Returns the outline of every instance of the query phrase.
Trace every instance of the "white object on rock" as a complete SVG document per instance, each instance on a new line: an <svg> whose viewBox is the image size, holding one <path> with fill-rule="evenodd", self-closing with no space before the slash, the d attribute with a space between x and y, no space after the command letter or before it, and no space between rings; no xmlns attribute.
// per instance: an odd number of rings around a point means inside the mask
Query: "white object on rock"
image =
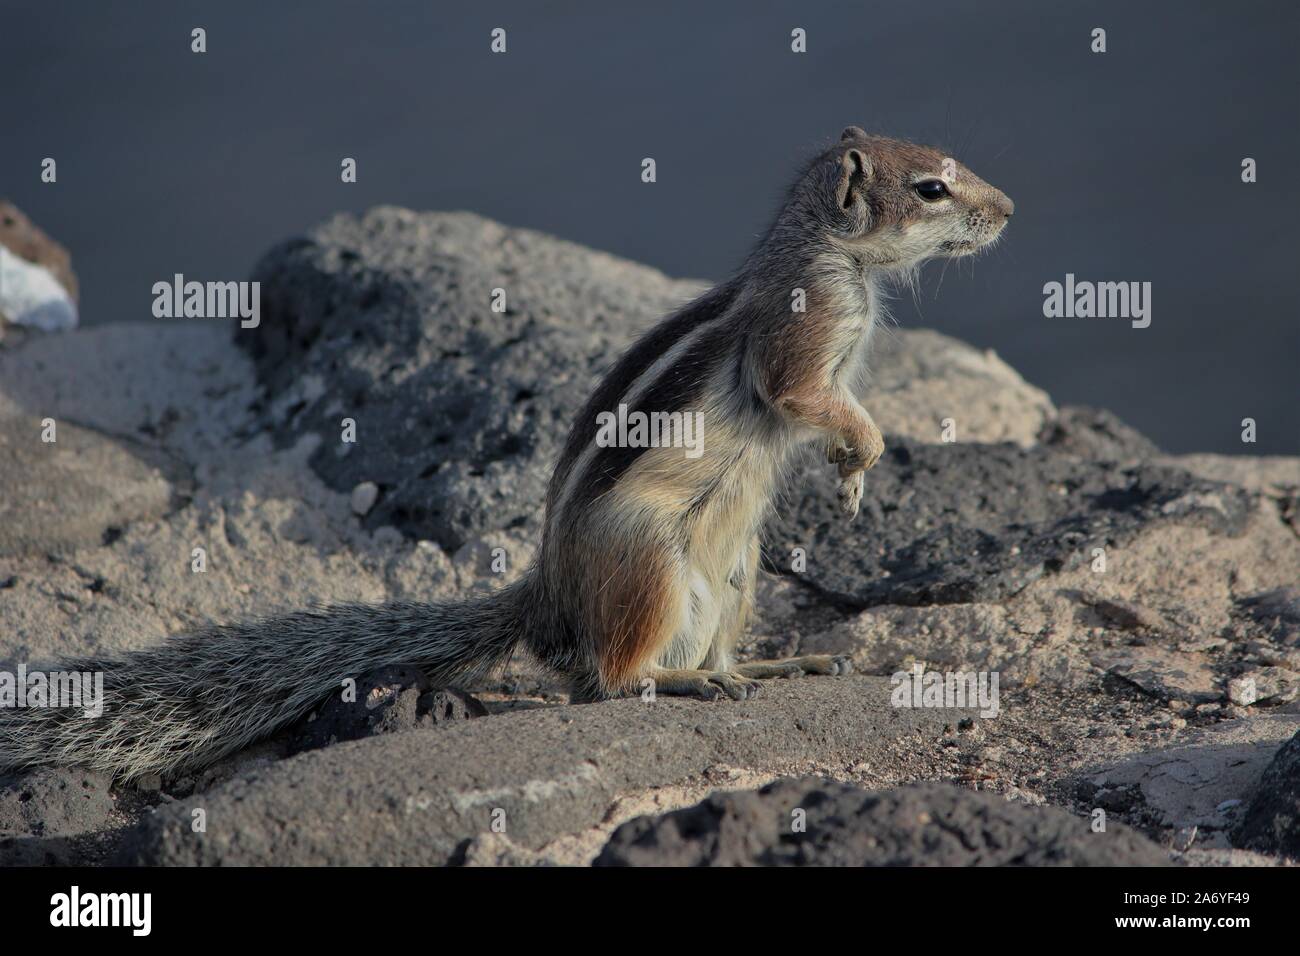
<svg viewBox="0 0 1300 956"><path fill-rule="evenodd" d="M1239 706L1248 706L1255 703L1259 698L1255 680L1251 677L1241 677L1228 680L1228 697L1231 702Z"/></svg>
<svg viewBox="0 0 1300 956"><path fill-rule="evenodd" d="M379 490L375 482L365 481L356 485L351 493L350 503L352 511L359 516L365 516L374 506L378 498Z"/></svg>
<svg viewBox="0 0 1300 956"><path fill-rule="evenodd" d="M77 307L67 292L45 267L24 260L0 244L0 314L13 323L32 327L45 331L62 331L74 328L78 325Z"/></svg>

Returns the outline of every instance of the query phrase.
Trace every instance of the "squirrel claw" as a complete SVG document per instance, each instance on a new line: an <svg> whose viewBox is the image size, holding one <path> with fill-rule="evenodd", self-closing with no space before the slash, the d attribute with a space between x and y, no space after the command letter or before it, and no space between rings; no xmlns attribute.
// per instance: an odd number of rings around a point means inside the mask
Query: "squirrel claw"
<svg viewBox="0 0 1300 956"><path fill-rule="evenodd" d="M843 439L836 437L828 441L826 459L828 464L840 464L848 460L850 453L850 449Z"/></svg>
<svg viewBox="0 0 1300 956"><path fill-rule="evenodd" d="M720 686L725 694L735 700L742 700L755 698L760 694L761 685L757 681L732 673L718 672L709 674L708 679L710 683Z"/></svg>
<svg viewBox="0 0 1300 956"><path fill-rule="evenodd" d="M858 472L841 480L837 490L837 497L840 510L851 521L858 513L864 489L864 476L863 472Z"/></svg>

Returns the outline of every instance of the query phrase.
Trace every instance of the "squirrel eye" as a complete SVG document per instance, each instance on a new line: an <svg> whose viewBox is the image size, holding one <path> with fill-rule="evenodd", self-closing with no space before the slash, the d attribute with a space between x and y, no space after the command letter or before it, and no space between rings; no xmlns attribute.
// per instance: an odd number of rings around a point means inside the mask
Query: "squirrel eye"
<svg viewBox="0 0 1300 956"><path fill-rule="evenodd" d="M942 181L935 179L919 181L914 185L914 189L921 198L928 202L935 202L949 195L949 191Z"/></svg>

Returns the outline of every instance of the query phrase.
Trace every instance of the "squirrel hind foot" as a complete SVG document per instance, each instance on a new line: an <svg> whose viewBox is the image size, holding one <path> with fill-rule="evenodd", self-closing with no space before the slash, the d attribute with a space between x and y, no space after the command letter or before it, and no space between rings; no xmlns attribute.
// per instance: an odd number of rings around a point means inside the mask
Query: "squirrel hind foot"
<svg viewBox="0 0 1300 956"><path fill-rule="evenodd" d="M674 696L687 696L707 700L714 700L726 697L735 700L747 700L758 696L761 686L757 681L741 674L734 669L730 671L717 671L686 669L662 669L649 674L656 692Z"/></svg>
<svg viewBox="0 0 1300 956"><path fill-rule="evenodd" d="M776 660L760 660L737 665L734 670L738 673L748 677L767 679L810 675L829 676L843 676L853 672L852 659L846 655L806 655L798 657Z"/></svg>

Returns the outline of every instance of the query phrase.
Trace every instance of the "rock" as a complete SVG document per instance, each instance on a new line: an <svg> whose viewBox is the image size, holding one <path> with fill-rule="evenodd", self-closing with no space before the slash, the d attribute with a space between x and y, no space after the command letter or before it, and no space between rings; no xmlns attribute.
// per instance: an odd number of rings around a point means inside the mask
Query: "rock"
<svg viewBox="0 0 1300 956"><path fill-rule="evenodd" d="M488 832L478 835L469 842L459 863L467 867L500 867L504 866L521 867L546 866L551 864L540 854L517 846L507 838L495 833Z"/></svg>
<svg viewBox="0 0 1300 956"><path fill-rule="evenodd" d="M1172 630L1171 625L1160 615L1152 610L1134 602L1107 599L1085 592L1079 596L1085 603L1092 607L1108 626L1128 631L1166 632Z"/></svg>
<svg viewBox="0 0 1300 956"><path fill-rule="evenodd" d="M1260 627L1274 643L1289 648L1300 648L1300 587L1279 587L1252 594L1240 599L1237 606L1240 615Z"/></svg>
<svg viewBox="0 0 1300 956"><path fill-rule="evenodd" d="M1293 501L1296 490L1300 487L1300 457L1198 454L1163 457L1160 462L1190 471L1206 479L1237 485L1278 498L1285 504L1288 500Z"/></svg>
<svg viewBox="0 0 1300 956"><path fill-rule="evenodd" d="M1152 824L1174 830L1199 827L1198 846L1227 846L1227 831L1238 812L1236 802L1249 795L1280 745L1300 727L1300 716L1275 714L1247 719L1227 721L1206 728L1188 730L1172 745L1120 756L1099 763L1086 774L1093 787L1133 791Z"/></svg>
<svg viewBox="0 0 1300 956"><path fill-rule="evenodd" d="M62 331L77 325L77 283L67 251L38 228L13 204L0 199L0 337L5 321L46 331Z"/></svg>
<svg viewBox="0 0 1300 956"><path fill-rule="evenodd" d="M427 692L417 700L417 726L430 726L485 716L489 713L485 707L477 698L451 687Z"/></svg>
<svg viewBox="0 0 1300 956"><path fill-rule="evenodd" d="M1229 682L1229 698L1232 703L1245 706L1256 703L1281 704L1295 699L1300 691L1300 674L1281 666L1268 666L1251 668Z"/></svg>
<svg viewBox="0 0 1300 956"><path fill-rule="evenodd" d="M381 207L363 217L337 216L304 239L283 245L265 256L255 272L262 285L263 320L258 329L235 333L256 358L259 375L272 398L265 419L286 441L314 431L324 438L311 463L329 485L343 491L369 479L386 489L383 498L366 517L369 528L387 524L454 550L475 536L512 525L536 529L548 474L541 463L553 460L566 427L602 369L613 363L634 329L688 299L697 286L671 282L653 270L525 230L513 230L469 214L421 214ZM356 453L340 454L339 421L346 416L357 421ZM492 312L494 288L504 289L506 312Z"/></svg>
<svg viewBox="0 0 1300 956"><path fill-rule="evenodd" d="M1140 530L1122 547L1108 548L1106 570L1098 574L1090 561L1042 577L1007 599L915 606L880 604L844 619L805 626L807 611L795 615L785 629L804 630L786 652L851 654L855 667L863 673L890 674L920 661L940 670L999 670L1004 689L1020 683L1044 682L1089 695L1099 666L1105 669L1134 653L1135 639L1151 650L1148 664L1193 675L1204 693L1210 680L1217 699L1229 678L1241 672L1245 653L1269 627L1240 612L1240 597L1300 578L1300 542L1270 507L1253 509L1242 534L1232 538L1192 524L1158 523ZM1148 680L1148 690L1159 698L1180 699L1172 673L1160 687ZM760 602L759 628L768 628L772 604ZM816 589L801 587L797 590L809 604L822 596ZM804 576L791 574L779 579L792 588Z"/></svg>
<svg viewBox="0 0 1300 956"><path fill-rule="evenodd" d="M487 711L478 700L463 692L452 689L430 690L427 678L418 668L393 666L367 673L356 680L355 700L345 700L342 691L332 697L315 713L304 719L290 735L289 752L296 753L344 741L415 729L484 715Z"/></svg>
<svg viewBox="0 0 1300 956"><path fill-rule="evenodd" d="M1286 866L1285 862L1276 858L1253 852L1231 848L1205 848L1194 846L1180 856L1185 865L1201 867L1271 867Z"/></svg>
<svg viewBox="0 0 1300 956"><path fill-rule="evenodd" d="M67 251L38 228L11 202L0 200L0 324L6 321L47 331L60 331L74 328L77 323L77 283Z"/></svg>
<svg viewBox="0 0 1300 956"><path fill-rule="evenodd" d="M1024 678L1024 666L1031 654L1045 655L1035 650L1032 633L1024 633L1001 605L986 603L914 607L887 605L876 606L834 627L810 635L802 641L798 652L816 654L851 653L856 671L883 675L909 669L916 660L933 668L1014 672L1017 679Z"/></svg>
<svg viewBox="0 0 1300 956"><path fill-rule="evenodd" d="M79 546L101 543L107 534L131 522L165 515L172 507L172 485L164 475L165 459L143 446L90 431L65 420L56 420L55 442L43 442L41 417L0 416L0 486L6 490L0 498L0 557L28 553L62 553Z"/></svg>
<svg viewBox="0 0 1300 956"><path fill-rule="evenodd" d="M807 570L800 578L838 603L859 608L882 604L924 605L997 600L1009 597L1041 577L1092 561L1092 548L1121 548L1138 534L1164 522L1196 525L1223 535L1241 535L1252 504L1247 493L1164 466L1137 464L1122 468L1054 452L1049 448L957 443L923 445L896 439L867 476L862 512L854 524L846 524L839 513L833 486L823 464L814 466L793 482L802 491L768 528L766 553L770 566L785 572L793 547L807 549Z"/></svg>
<svg viewBox="0 0 1300 956"><path fill-rule="evenodd" d="M1254 796L1233 832L1233 844L1240 848L1268 853L1282 854L1300 861L1300 731L1278 749L1260 778Z"/></svg>
<svg viewBox="0 0 1300 956"><path fill-rule="evenodd" d="M469 841L504 821L504 834L517 846L534 851L553 839L595 825L604 818L617 794L696 779L712 766L740 766L770 772L857 756L887 774L964 714L958 710L893 709L888 681L853 676L775 681L757 699L730 705L662 697L648 704L637 697L598 704L511 711L434 729L378 736L312 751L238 778L196 798L207 811L208 832L196 835L190 826L191 799L161 808L126 838L123 861L150 864L439 864L459 862Z"/></svg>
<svg viewBox="0 0 1300 956"><path fill-rule="evenodd" d="M429 687L427 678L417 668L394 666L367 673L356 678L355 688L346 689L342 687L323 704L319 710L304 719L290 746L293 752L313 749L342 741L415 728L417 700ZM354 691L355 696L348 700L344 696L348 689Z"/></svg>
<svg viewBox="0 0 1300 956"><path fill-rule="evenodd" d="M71 257L66 249L43 232L15 206L7 200L0 200L0 246L8 249L13 255L43 268L51 274L74 303L78 300L78 281L71 267Z"/></svg>
<svg viewBox="0 0 1300 956"><path fill-rule="evenodd" d="M417 551L398 536L376 536L360 526L346 495L327 489L306 464L313 438L281 451L250 425L250 409L260 394L251 362L220 324L201 320L187 323L111 323L83 328L64 336L31 336L19 350L0 350L0 419L15 416L36 430L47 415L58 420L60 448L71 421L130 450L130 457L154 465L173 486L172 505L162 494L80 533L81 526L97 519L97 512L136 486L115 464L97 470L119 478L47 523L0 520L0 539L23 528L28 556L0 557L0 663L32 662L62 655L94 655L143 647L209 622L255 619L317 604L451 599L481 584L477 569L461 568L438 548ZM9 448L0 448L0 512L38 476L49 485L45 470L22 470L23 485L14 485ZM197 545L206 548L208 573L193 574L190 554ZM69 524L78 530L79 545L59 544Z"/></svg>
<svg viewBox="0 0 1300 956"><path fill-rule="evenodd" d="M1252 658L1266 665L1275 666L1293 672L1300 672L1300 648L1295 648L1280 646L1264 640L1255 640L1246 642L1245 648Z"/></svg>
<svg viewBox="0 0 1300 956"><path fill-rule="evenodd" d="M77 325L76 306L51 273L10 253L6 248L0 245L0 320L48 332L65 331Z"/></svg>
<svg viewBox="0 0 1300 956"><path fill-rule="evenodd" d="M38 866L57 867L87 866L87 854L76 838L53 837L45 838L28 836L10 837L0 835L0 867L34 867Z"/></svg>
<svg viewBox="0 0 1300 956"><path fill-rule="evenodd" d="M0 775L0 835L16 835L29 834L40 837L78 834L102 828L109 824L115 809L115 802L110 790L110 779L105 775L81 770L42 768L24 774L14 773Z"/></svg>
<svg viewBox="0 0 1300 956"><path fill-rule="evenodd" d="M1255 703L1259 698L1258 691L1254 680L1249 677L1239 677L1229 680L1227 688L1227 695L1231 703L1244 707Z"/></svg>
<svg viewBox="0 0 1300 956"><path fill-rule="evenodd" d="M928 330L905 330L888 337L879 336L873 341L872 380L864 401L889 443L896 436L927 444L941 440L946 418L952 421L958 440L990 443L1009 442L1026 447L1034 445L1041 430L1058 415L1048 395L1027 382L991 350L977 350L953 338Z"/></svg>
<svg viewBox="0 0 1300 956"><path fill-rule="evenodd" d="M1096 652L1093 656L1093 663L1098 667L1126 680L1147 693L1166 701L1180 699L1198 703L1209 703L1220 699L1222 695L1216 684L1210 660L1203 654L1172 651L1156 646L1128 646Z"/></svg>
<svg viewBox="0 0 1300 956"><path fill-rule="evenodd" d="M378 498L379 492L378 486L373 482L360 482L352 491L350 498L350 506L353 512L359 516L364 517L374 506Z"/></svg>
<svg viewBox="0 0 1300 956"><path fill-rule="evenodd" d="M1060 409L1059 414L1045 425L1038 435L1039 441L1045 446L1070 455L1095 461L1120 462L1149 459L1159 455L1159 449L1154 443L1126 424L1109 411L1081 406L1068 406Z"/></svg>
<svg viewBox="0 0 1300 956"><path fill-rule="evenodd" d="M248 407L257 399L257 386L249 358L230 341L228 329L204 320L168 324L154 320L145 322L115 322L79 329L71 335L33 337L18 351L0 352L0 412L71 421L85 428L167 452L196 471L232 463L247 487L250 460L266 460L269 450L254 446L259 458L245 454L241 444L250 438Z"/></svg>
<svg viewBox="0 0 1300 956"><path fill-rule="evenodd" d="M755 791L715 794L696 806L655 817L642 817L619 826L594 866L968 866L1169 865L1168 853L1136 832L1113 822L1101 833L1093 833L1087 821L1053 808L1027 807L990 795L941 784L922 784L885 791L872 791L833 781L804 779L779 781ZM794 828L797 817L807 830Z"/></svg>

